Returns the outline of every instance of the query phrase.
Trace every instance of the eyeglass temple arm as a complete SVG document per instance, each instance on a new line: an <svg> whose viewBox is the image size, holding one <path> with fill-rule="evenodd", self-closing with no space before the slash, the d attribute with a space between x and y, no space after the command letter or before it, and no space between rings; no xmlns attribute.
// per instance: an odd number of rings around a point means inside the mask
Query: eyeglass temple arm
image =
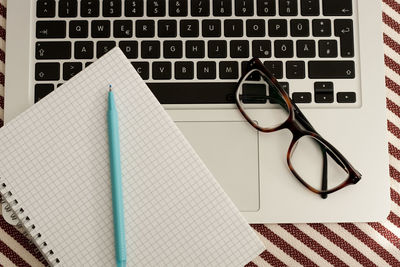
<svg viewBox="0 0 400 267"><path fill-rule="evenodd" d="M321 148L323 156L323 163L322 176L322 180L321 191L327 191L328 186L328 182L327 157L327 152L324 146L321 145ZM325 199L329 196L328 195L327 193L321 193L321 198Z"/></svg>
<svg viewBox="0 0 400 267"><path fill-rule="evenodd" d="M294 113L296 118L301 122L303 127L307 130L313 132L318 133L305 116L297 106L296 104L292 102L294 109ZM326 150L324 147L323 151L329 154L333 160L335 160L336 163L344 169L346 169L342 162L338 159L336 155L334 154L329 150Z"/></svg>
<svg viewBox="0 0 400 267"><path fill-rule="evenodd" d="M342 163L342 162L338 160L336 156L333 155L331 151L327 150L322 144L320 145L323 156L323 161L322 178L321 191L326 191L328 187L328 173L327 154L328 154L334 159L337 164L343 168L345 168ZM307 130L312 131L318 133L315 129L307 119L305 116L297 106L294 102L293 104L296 118L300 121ZM326 199L329 195L326 193L322 193L320 198Z"/></svg>

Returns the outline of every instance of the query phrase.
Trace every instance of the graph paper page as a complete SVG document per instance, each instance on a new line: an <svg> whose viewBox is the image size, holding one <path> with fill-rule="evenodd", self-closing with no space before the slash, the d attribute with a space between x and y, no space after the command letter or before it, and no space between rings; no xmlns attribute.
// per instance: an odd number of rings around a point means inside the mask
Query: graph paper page
<svg viewBox="0 0 400 267"><path fill-rule="evenodd" d="M106 116L108 84L112 84L119 116L122 171L127 249L127 266L243 266L263 251L263 245L197 155L118 47L117 47L96 62L12 121L0 130L0 181L8 186L1 192L11 191L18 203L16 209L22 207L24 211L23 216L29 216L29 224L35 224L33 235L40 233L39 243L45 241L60 261L61 266L115 266L111 190Z"/></svg>

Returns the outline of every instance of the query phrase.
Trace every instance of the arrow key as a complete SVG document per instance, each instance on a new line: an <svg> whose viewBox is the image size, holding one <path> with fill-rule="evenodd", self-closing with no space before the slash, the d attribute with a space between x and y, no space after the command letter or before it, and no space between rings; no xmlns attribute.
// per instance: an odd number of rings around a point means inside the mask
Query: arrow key
<svg viewBox="0 0 400 267"><path fill-rule="evenodd" d="M352 0L323 0L323 14L326 16L351 16L353 12L352 11Z"/></svg>
<svg viewBox="0 0 400 267"><path fill-rule="evenodd" d="M356 93L354 92L338 92L337 95L337 102L340 103L355 103L356 101Z"/></svg>
<svg viewBox="0 0 400 267"><path fill-rule="evenodd" d="M314 99L316 103L332 103L333 101L334 96L333 95L334 90L333 86L334 87L332 82L315 82L314 87L315 99Z"/></svg>
<svg viewBox="0 0 400 267"><path fill-rule="evenodd" d="M60 74L60 64L58 63L36 63L35 68L35 79L38 81L55 81L59 80Z"/></svg>

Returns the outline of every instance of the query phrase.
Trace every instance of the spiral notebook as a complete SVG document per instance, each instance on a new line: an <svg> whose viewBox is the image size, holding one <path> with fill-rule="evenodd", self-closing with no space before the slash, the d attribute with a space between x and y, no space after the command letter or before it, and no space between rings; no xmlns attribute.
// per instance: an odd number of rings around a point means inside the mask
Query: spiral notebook
<svg viewBox="0 0 400 267"><path fill-rule="evenodd" d="M264 247L256 235L156 99L119 48L115 48L64 85L40 101L0 130L0 177L1 191L35 242L52 265L70 266L115 266L111 196L106 122L106 107L108 84L113 84L119 114L128 266L243 266L263 251Z"/></svg>

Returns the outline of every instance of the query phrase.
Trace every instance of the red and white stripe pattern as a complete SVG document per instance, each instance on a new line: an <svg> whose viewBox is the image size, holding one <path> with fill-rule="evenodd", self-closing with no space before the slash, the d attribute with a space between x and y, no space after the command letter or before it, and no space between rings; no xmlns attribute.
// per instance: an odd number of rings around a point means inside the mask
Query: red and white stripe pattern
<svg viewBox="0 0 400 267"><path fill-rule="evenodd" d="M262 254L247 265L248 267L259 266L387 266L400 266L400 4L399 0L383 0L383 13L382 17L384 33L382 39L385 44L385 54L387 98L387 122L389 141L391 188L392 210L386 221L382 223L361 223L353 224L349 223L331 224L303 224L251 225L268 248ZM6 223L0 215L0 266L42 266L46 263L34 246L17 230ZM2 118L4 105L4 92L5 34L6 0L0 0L0 118ZM0 120L1 126L4 121Z"/></svg>

